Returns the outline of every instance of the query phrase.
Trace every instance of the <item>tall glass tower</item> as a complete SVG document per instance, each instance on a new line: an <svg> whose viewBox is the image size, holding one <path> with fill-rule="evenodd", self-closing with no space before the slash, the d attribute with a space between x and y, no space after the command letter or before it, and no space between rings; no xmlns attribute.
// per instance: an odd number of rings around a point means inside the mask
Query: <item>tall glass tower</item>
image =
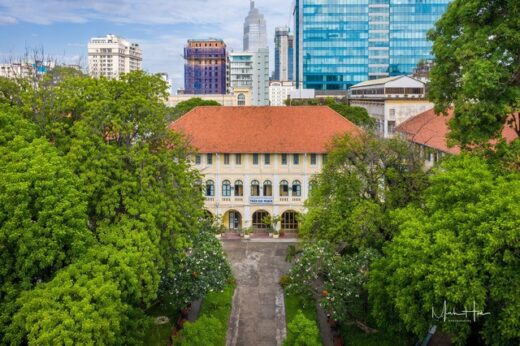
<svg viewBox="0 0 520 346"><path fill-rule="evenodd" d="M352 85L366 80L401 74L409 74L420 60L431 60L431 44L426 37L426 33L443 14L451 0L296 0L294 11L295 53L295 78L297 86L319 90L346 90Z"/></svg>
<svg viewBox="0 0 520 346"><path fill-rule="evenodd" d="M244 26L243 47L244 51L256 51L260 48L267 48L267 39L266 22L263 15L259 11L258 9L254 7L254 1L250 1L250 10L244 22Z"/></svg>

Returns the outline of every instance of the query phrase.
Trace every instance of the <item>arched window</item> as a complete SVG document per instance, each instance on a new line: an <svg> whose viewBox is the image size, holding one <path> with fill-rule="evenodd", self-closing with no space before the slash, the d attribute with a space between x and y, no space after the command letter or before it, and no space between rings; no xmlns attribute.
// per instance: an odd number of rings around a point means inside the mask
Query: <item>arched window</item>
<svg viewBox="0 0 520 346"><path fill-rule="evenodd" d="M257 180L253 180L251 183L251 196L260 196L260 189L259 182Z"/></svg>
<svg viewBox="0 0 520 346"><path fill-rule="evenodd" d="M212 180L208 180L207 182L206 180L206 196L209 197L213 197L215 193L215 189L214 182Z"/></svg>
<svg viewBox="0 0 520 346"><path fill-rule="evenodd" d="M288 196L289 194L289 185L287 181L286 180L282 180L280 183L280 196Z"/></svg>
<svg viewBox="0 0 520 346"><path fill-rule="evenodd" d="M294 211L289 210L281 214L281 229L286 230L297 230L298 228L298 214Z"/></svg>
<svg viewBox="0 0 520 346"><path fill-rule="evenodd" d="M263 195L266 196L272 196L272 182L269 180L265 180L263 184Z"/></svg>
<svg viewBox="0 0 520 346"><path fill-rule="evenodd" d="M223 197L227 197L231 196L231 185L229 180L224 180L222 184L222 195Z"/></svg>
<svg viewBox="0 0 520 346"><path fill-rule="evenodd" d="M237 105L240 106L245 106L246 102L245 101L245 95L243 93L239 93L241 94L238 94L237 99Z"/></svg>
<svg viewBox="0 0 520 346"><path fill-rule="evenodd" d="M301 185L300 181L296 180L292 182L292 196L297 196L297 197L301 196Z"/></svg>
<svg viewBox="0 0 520 346"><path fill-rule="evenodd" d="M234 184L234 196L238 197L243 196L243 182L240 180L236 180Z"/></svg>

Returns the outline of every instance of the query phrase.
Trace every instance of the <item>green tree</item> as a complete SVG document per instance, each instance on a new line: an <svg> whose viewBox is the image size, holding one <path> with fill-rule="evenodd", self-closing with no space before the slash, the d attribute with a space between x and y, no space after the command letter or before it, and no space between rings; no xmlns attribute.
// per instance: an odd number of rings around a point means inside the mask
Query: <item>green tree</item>
<svg viewBox="0 0 520 346"><path fill-rule="evenodd" d="M178 103L175 107L168 108L168 119L173 121L190 111L194 108L200 106L222 106L219 102L211 100L204 100L200 98L195 97Z"/></svg>
<svg viewBox="0 0 520 346"><path fill-rule="evenodd" d="M516 0L499 1L495 0L455 0L449 5L448 9L430 34L430 38L433 42L433 53L436 61L431 71L431 82L429 86L429 97L433 101L437 112L443 112L449 107L454 106L455 115L451 123L451 137L464 146L487 143L489 139L501 137L501 130L509 113L519 112L520 106L520 55L517 50L520 45L520 3ZM520 136L520 120L517 116L511 125Z"/></svg>
<svg viewBox="0 0 520 346"><path fill-rule="evenodd" d="M286 100L285 104L289 106L309 106L324 105L328 106L340 114L347 119L351 121L355 124L362 127L369 129L373 129L376 125L375 120L369 116L367 111L364 108L356 106L351 106L346 103L341 102L329 97L329 98L314 99L296 100Z"/></svg>
<svg viewBox="0 0 520 346"><path fill-rule="evenodd" d="M387 140L368 135L357 138L345 137L336 140L328 156L327 163L322 171L315 179L310 196L306 203L308 211L303 220L300 233L305 237L312 239L325 239L335 243L345 243L352 249L367 247L380 248L384 241L390 239L393 231L388 222L389 211L405 205L409 202L417 199L426 184L426 175L423 170L423 161L408 143L397 139Z"/></svg>
<svg viewBox="0 0 520 346"><path fill-rule="evenodd" d="M319 337L319 331L316 325L316 322L311 320L307 319L301 310L298 311L293 320L289 323L287 327L290 332L289 337L284 341L283 346L320 346L321 344Z"/></svg>
<svg viewBox="0 0 520 346"><path fill-rule="evenodd" d="M171 304L178 307L184 307L189 303L204 296L211 291L216 290L222 290L228 282L232 275L230 266L228 263L219 241L214 236L214 232L210 230L203 230L194 236L190 240L192 247L188 249L184 255L179 258L179 262L174 269L169 268L162 272L163 279L161 283L159 294L166 304Z"/></svg>
<svg viewBox="0 0 520 346"><path fill-rule="evenodd" d="M38 283L50 280L58 270L77 260L93 242L93 236L88 232L87 223L86 202L80 190L81 181L75 176L65 160L59 156L55 148L44 139L36 136L37 130L12 109L0 107L0 122L3 130L0 136L0 249L2 254L0 261L0 342L2 342L2 330L9 324L16 309L15 301L22 292L31 289Z"/></svg>
<svg viewBox="0 0 520 346"><path fill-rule="evenodd" d="M22 93L21 103L4 112L4 105L0 122L8 130L0 136L0 150L7 152L0 159L7 163L0 168L0 196L5 191L7 212L13 216L0 240L9 246L9 252L34 250L27 258L16 258L21 265L28 266L33 260L34 266L18 273L17 263L6 263L1 270L16 275L35 275L24 292L2 293L0 299L10 306L0 327L0 332L11 344L136 344L142 340L140 334L146 321L142 311L156 301L162 273L175 273L184 269L184 258L201 228L202 212L202 197L196 185L199 175L191 169L187 158L191 151L182 137L167 130L166 85L159 77L135 72L122 76L119 80L93 79L78 76L66 76ZM30 236L22 227L28 227L35 237L41 236L40 249L36 247L37 238L25 244L25 235ZM213 281L203 278L205 290L216 289ZM15 114L17 109L34 125L29 125ZM201 270L199 275L211 275L218 278L212 271ZM195 288L199 279L189 275L185 280L192 280ZM0 227L3 221L0 208ZM25 204L29 210L23 215ZM21 201L18 207L12 201Z"/></svg>
<svg viewBox="0 0 520 346"><path fill-rule="evenodd" d="M420 205L411 205L395 212L395 220L400 232L384 247L385 256L374 262L370 278L369 291L375 316L382 325L411 331L417 335L423 335L433 323L440 326L442 330L449 333L457 344L467 344L469 335L491 345L517 344L520 339L520 259L520 215L518 207L520 200L520 176L518 172L498 174L492 166L480 157L463 155L446 159L431 177L431 186L424 192L424 202ZM463 323L446 322L432 317L432 307L440 315L445 300L448 310L470 310L474 307L491 315L479 316L477 322Z"/></svg>
<svg viewBox="0 0 520 346"><path fill-rule="evenodd" d="M361 249L355 253L342 255L336 251L336 246L324 241L320 241L316 243L305 243L302 251L298 256L289 274L289 284L285 287L288 291L300 296L315 297L320 297L320 304L330 315L334 320L354 324L366 331L373 330L367 326L370 322L368 306L368 295L366 287L369 275L369 267L372 261L378 257L378 251L371 249Z"/></svg>

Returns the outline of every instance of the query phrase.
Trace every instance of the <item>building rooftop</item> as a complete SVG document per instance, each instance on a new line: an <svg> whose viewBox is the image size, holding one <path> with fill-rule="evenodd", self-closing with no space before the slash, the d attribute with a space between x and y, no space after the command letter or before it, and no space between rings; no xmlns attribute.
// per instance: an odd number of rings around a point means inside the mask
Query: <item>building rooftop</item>
<svg viewBox="0 0 520 346"><path fill-rule="evenodd" d="M400 76L395 76L365 81L352 86L351 89L380 85L384 85L391 82L397 81L403 79L403 81L401 82L407 83L418 84L419 86L423 85L423 83L415 79L408 76L402 75L398 75Z"/></svg>
<svg viewBox="0 0 520 346"><path fill-rule="evenodd" d="M202 153L326 153L329 145L334 137L348 133L354 136L361 134L362 130L339 114L326 106L265 107L203 107L195 108L171 124L168 128L183 133L187 137L192 146Z"/></svg>
<svg viewBox="0 0 520 346"><path fill-rule="evenodd" d="M444 152L454 154L460 153L460 147L456 146L448 147L447 140L450 129L448 124L453 116L453 109L448 109L448 115L436 114L432 108L411 118L396 127L396 132L404 134L409 141L429 147ZM513 140L517 137L515 131L508 126L504 126L502 133L502 135L508 142Z"/></svg>

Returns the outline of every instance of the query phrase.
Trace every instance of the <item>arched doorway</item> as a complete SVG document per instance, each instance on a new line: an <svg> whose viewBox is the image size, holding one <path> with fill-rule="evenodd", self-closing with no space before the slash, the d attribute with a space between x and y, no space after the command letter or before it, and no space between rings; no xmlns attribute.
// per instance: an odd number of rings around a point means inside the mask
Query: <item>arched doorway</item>
<svg viewBox="0 0 520 346"><path fill-rule="evenodd" d="M284 230L298 230L298 213L292 210L288 210L283 213L281 217L281 229Z"/></svg>
<svg viewBox="0 0 520 346"><path fill-rule="evenodd" d="M230 230L240 230L242 227L242 219L241 215L238 211L234 210L228 210L224 215L223 219L223 223L224 227L226 227Z"/></svg>
<svg viewBox="0 0 520 346"><path fill-rule="evenodd" d="M265 217L269 216L268 212L264 210L259 210L255 212L254 212L252 216L252 223L253 229L267 229L268 227L263 221Z"/></svg>

